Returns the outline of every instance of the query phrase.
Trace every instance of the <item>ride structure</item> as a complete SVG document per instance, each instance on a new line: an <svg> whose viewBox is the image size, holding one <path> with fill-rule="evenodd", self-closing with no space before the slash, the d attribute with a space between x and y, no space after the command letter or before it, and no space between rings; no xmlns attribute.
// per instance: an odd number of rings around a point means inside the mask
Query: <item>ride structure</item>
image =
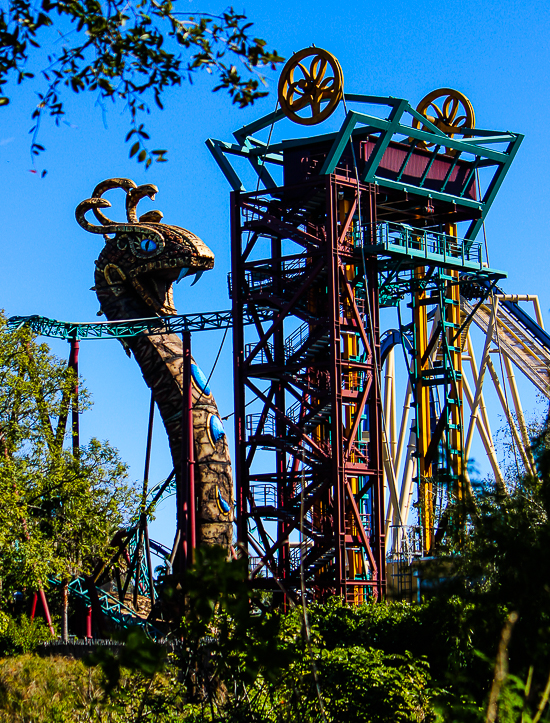
<svg viewBox="0 0 550 723"><path fill-rule="evenodd" d="M278 110L234 132L234 143L208 139L207 144L231 186L232 248L231 294L233 302L237 508L238 540L253 560L251 574L257 585L290 596L301 592L320 599L336 593L353 603L384 596L387 520L402 510L390 444L389 421L384 413L381 378L383 356L392 343L381 345L379 307L398 306L409 298L413 318L394 333L408 348L410 383L414 402L418 492L423 554L432 553L447 524L463 524L465 487L461 334L473 318L461 319L460 294L467 296L477 309L506 274L488 267L476 237L521 142L521 134L474 129L473 108L462 94L447 88L430 94L416 110L404 99L344 93L342 72L337 60L323 49L309 48L290 58L280 77ZM273 129L286 118L301 125L317 125L343 106L345 115L338 131L273 142ZM240 158L249 162L257 188L248 192L236 166ZM245 312L258 320L246 330L242 320ZM384 477L393 511L384 508ZM486 181L486 192L479 194L479 172ZM257 134L269 128L267 143ZM267 323L258 317L270 313Z"/></svg>
<svg viewBox="0 0 550 723"><path fill-rule="evenodd" d="M354 604L386 595L386 561L410 564L412 555L432 555L450 527L464 525L471 488L467 466L474 430L478 431L498 485L505 486L492 438L482 386L488 370L525 469L533 471L528 436L512 366L520 368L541 393L550 398L550 337L544 330L536 296L506 296L497 284L507 274L489 267L478 233L523 137L518 134L476 129L472 105L460 92L445 88L430 94L415 109L404 99L344 93L342 70L333 55L313 47L293 56L283 70L279 85L279 109L233 133L235 142L206 141L231 187L232 263L229 285L233 310L176 316L170 286L179 277L208 269L213 260L210 250L188 230L164 224L158 210L137 217L136 204L157 189L117 178L101 183L76 214L83 227L106 238L96 266L96 291L108 320L83 325L35 317L12 317L7 328L29 325L36 333L69 340L69 365L78 373L79 342L85 339L119 338L135 356L152 391L146 446L142 510L135 526L118 534L112 559L100 563L90 578L71 581L68 591L85 606L90 636L92 612L99 635L102 619L120 626L140 624L155 638L166 632L156 601L159 579L155 577L150 555L159 554L165 573L185 568L198 541L231 543L232 498L227 447L207 380L190 357L190 332L233 328L235 397L237 542L231 553L248 555L251 582L281 602L300 597L323 599L336 593ZM154 404L159 406L170 441L174 470L160 485L149 488L148 471ZM152 506L171 491L176 493L177 520L172 550L149 540L147 517ZM112 223L101 211L110 205L102 194L119 187L127 194L127 221ZM396 352L402 346L407 382L402 419L397 424ZM276 139L282 128L330 123L332 127L323 135ZM475 361L473 326L485 337L479 367ZM78 394L73 395L73 447L78 448ZM382 324L383 309L397 310L397 329ZM521 301L535 302L536 322L519 307ZM490 352L499 352L502 382ZM100 225L91 225L83 215L92 211ZM344 108L342 124L334 124L336 111Z"/></svg>

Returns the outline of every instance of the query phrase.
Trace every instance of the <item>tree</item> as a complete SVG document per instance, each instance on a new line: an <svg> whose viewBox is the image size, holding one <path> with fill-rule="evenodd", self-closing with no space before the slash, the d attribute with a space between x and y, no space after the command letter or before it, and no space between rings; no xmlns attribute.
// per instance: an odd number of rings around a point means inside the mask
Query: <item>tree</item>
<svg viewBox="0 0 550 723"><path fill-rule="evenodd" d="M43 589L53 575L65 579L91 572L93 565L107 553L113 534L128 521L136 508L134 491L127 481L127 472L116 451L107 443L94 439L77 450L64 448L68 407L75 388L75 372L61 360L53 356L46 344L38 344L27 329L7 333L3 316L0 320L0 572L5 594L15 589ZM86 391L80 388L80 409L88 405Z"/></svg>
<svg viewBox="0 0 550 723"><path fill-rule="evenodd" d="M125 0L44 0L40 4L25 0L8 0L8 10L0 9L0 106L10 102L4 88L12 77L19 84L35 77L34 63L40 63L44 50L47 56L40 71L44 85L32 117L34 122L31 152L36 156L45 149L37 141L42 116L49 114L58 124L64 113L64 90L94 92L101 102L120 100L129 110L131 127L126 137L132 144L129 154L148 167L153 161L165 161L166 150L158 149L149 152L145 144L150 137L138 118L140 113L149 114L151 100L162 110L166 90L190 81L198 70L205 70L216 78L215 90L225 89L237 105L243 107L268 94L260 88L265 81L258 71L264 66L274 67L283 60L275 51L268 51L264 40L251 36L252 23L231 8L218 15L178 13L172 0L139 0L134 4ZM60 38L62 42L60 51L51 41Z"/></svg>

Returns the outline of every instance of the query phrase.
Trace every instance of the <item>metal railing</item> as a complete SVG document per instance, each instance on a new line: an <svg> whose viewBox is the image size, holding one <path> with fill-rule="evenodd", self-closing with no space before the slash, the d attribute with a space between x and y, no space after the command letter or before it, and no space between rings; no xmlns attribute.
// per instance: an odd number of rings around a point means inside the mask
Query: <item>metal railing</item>
<svg viewBox="0 0 550 723"><path fill-rule="evenodd" d="M256 364L265 364L270 363L271 359L273 359L273 345L268 342L265 346L261 348L255 356L253 362ZM247 343L245 346L245 358L248 358L253 350L256 346L257 342L252 343ZM269 357L267 352L267 350L269 351Z"/></svg>
<svg viewBox="0 0 550 723"><path fill-rule="evenodd" d="M470 241L444 233L416 228L408 225L391 222L382 222L377 224L373 239L371 224L365 224L355 234L355 245L378 251L382 250L395 253L422 258L431 261L440 261L443 265L460 266L482 269L484 265L481 242Z"/></svg>
<svg viewBox="0 0 550 723"><path fill-rule="evenodd" d="M257 506L265 507L272 506L277 506L277 489L275 484L255 484L251 486L251 490L254 501Z"/></svg>
<svg viewBox="0 0 550 723"><path fill-rule="evenodd" d="M246 428L248 437L252 437L258 435L276 436L276 422L275 415L271 414L267 415L261 429L259 427L262 415L261 413L254 413L246 415Z"/></svg>

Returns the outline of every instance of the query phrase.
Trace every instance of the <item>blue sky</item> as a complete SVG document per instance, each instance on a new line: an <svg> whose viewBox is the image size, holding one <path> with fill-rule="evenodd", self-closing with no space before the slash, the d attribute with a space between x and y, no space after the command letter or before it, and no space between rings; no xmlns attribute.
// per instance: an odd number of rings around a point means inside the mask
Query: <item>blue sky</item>
<svg viewBox="0 0 550 723"><path fill-rule="evenodd" d="M129 146L123 143L129 117L120 106L107 107L104 114L92 94L66 97L66 120L58 129L45 118L39 142L48 149L36 167L49 169L45 179L31 172L29 127L39 85L10 86L12 104L0 110L0 159L3 181L3 257L0 269L0 305L10 315L40 314L58 319L92 321L99 306L92 291L94 264L102 242L77 227L73 211L101 179L116 176L130 177L138 183L154 183L161 189L153 206L164 211L166 221L191 229L215 251L217 266L192 289L183 283L176 288L176 304L180 313L230 308L226 280L230 262L229 231L229 187L203 143L209 136L229 141L232 131L275 108L277 75L269 72L271 95L250 108L240 111L221 93L211 94L212 79L205 75L167 94L164 113L155 109L147 119L152 148L169 148L168 164L154 164L147 172L128 157ZM411 2L355 3L270 1L258 0L235 9L243 9L255 24L254 33L285 57L312 43L335 54L343 68L346 91L404 97L416 105L427 92L439 87L456 87L472 100L478 127L521 132L526 138L488 216L487 229L491 266L509 272L503 286L508 292L539 294L546 321L550 304L548 255L550 202L546 185L550 152L547 127L550 116L549 69L549 6L547 2ZM91 341L82 343L81 371L96 403L83 420L83 437L97 436L117 446L136 480L142 475L148 396L136 362L127 358L117 341ZM211 385L223 417L232 411L231 370L231 339L229 334ZM208 375L223 334L195 334L193 352ZM172 468L160 420L156 427L152 479L157 481ZM178 0L182 11L220 12L225 5L197 0ZM152 535L168 541L171 512L168 502ZM66 343L53 344L57 353L66 355ZM286 135L304 130L285 126Z"/></svg>

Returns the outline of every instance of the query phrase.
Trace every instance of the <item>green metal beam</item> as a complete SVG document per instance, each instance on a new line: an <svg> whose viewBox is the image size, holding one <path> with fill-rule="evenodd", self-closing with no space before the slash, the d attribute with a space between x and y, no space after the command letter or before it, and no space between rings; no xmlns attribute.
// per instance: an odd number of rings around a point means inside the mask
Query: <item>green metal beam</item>
<svg viewBox="0 0 550 723"><path fill-rule="evenodd" d="M13 331L28 326L36 335L67 340L80 340L135 337L142 334L153 335L165 333L173 333L221 330L232 326L232 311L218 311L213 312L118 321L92 322L83 323L58 321L37 315L29 316L15 316L8 319L5 331ZM262 321L272 319L269 310L258 311ZM256 322L245 312L244 324L252 324Z"/></svg>
<svg viewBox="0 0 550 723"><path fill-rule="evenodd" d="M472 221L465 236L468 244L474 240L524 137L520 134L482 129L471 129L465 133L473 138L454 139L449 137L417 111L405 99L355 94L346 94L346 101L377 106L385 117L349 110L339 132L317 136L291 139L269 145L252 137L253 133L274 124L285 117L281 110L271 113L233 133L239 145L210 140L207 144L234 190L244 190L244 184L228 161L226 155L238 155L249 160L257 174L263 176L263 181L271 185L273 179L265 173L265 164L269 163L282 164L285 149L313 146L319 143L331 143L331 148L321 170L321 175L333 173L347 145L352 138L371 134L377 136L374 148L362 172L362 181L412 194L431 197L435 200L454 203L459 207L481 210L481 217ZM476 200L464 197L465 186L461 195L426 189L423 185L426 175L416 183L409 180L405 183L399 178L395 181L385 178L378 170L388 145L395 140L402 142L405 138L437 145L462 155L468 154L471 180L477 168L491 167L493 176L483 198ZM403 122L404 115L419 122L419 127L415 128ZM491 146L506 143L506 150L498 150Z"/></svg>
<svg viewBox="0 0 550 723"><path fill-rule="evenodd" d="M241 180L225 156L222 150L222 142L211 139L207 139L205 143L215 159L219 167L234 191L245 191L245 188Z"/></svg>
<svg viewBox="0 0 550 723"><path fill-rule="evenodd" d="M384 154L393 136L400 128L400 120L404 110L410 106L405 100L401 100L392 110L388 119L384 124L383 131L378 139L369 159L365 164L363 171L361 180L366 183L374 182L377 177L376 172Z"/></svg>
<svg viewBox="0 0 550 723"><path fill-rule="evenodd" d="M239 144L243 144L245 138L253 135L253 133L257 132L277 122L285 117L284 112L280 109L270 113L234 132L233 135Z"/></svg>

